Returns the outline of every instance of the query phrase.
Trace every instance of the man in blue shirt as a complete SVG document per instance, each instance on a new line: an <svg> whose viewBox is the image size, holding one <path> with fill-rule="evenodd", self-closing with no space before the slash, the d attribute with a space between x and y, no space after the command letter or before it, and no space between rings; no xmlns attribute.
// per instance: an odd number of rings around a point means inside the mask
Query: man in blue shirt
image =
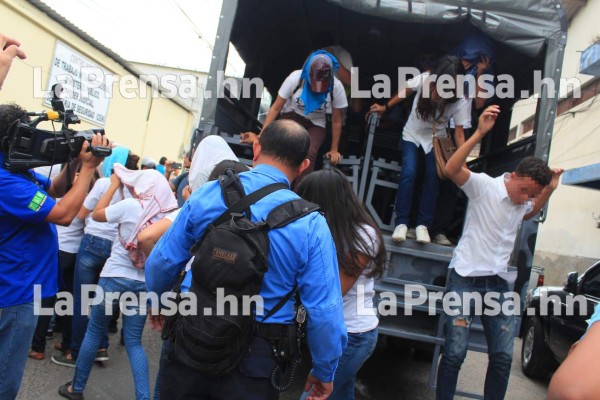
<svg viewBox="0 0 600 400"><path fill-rule="evenodd" d="M325 219L320 213L311 213L281 228L269 231L270 249L268 260L269 269L265 275L260 293L264 303L265 314L270 310L297 285L300 298L308 313L307 336L314 366L307 379L306 390L312 387L312 399L326 398L332 392L334 372L347 340L335 247ZM252 353L231 373L218 377L207 375L186 366L167 354L161 361L161 393L168 397L197 399L214 398L275 399L279 396L271 384L270 379L274 356L269 346L262 355L254 346ZM169 229L159 241L150 255L146 267L146 282L148 290L160 295L172 288L178 275L190 258L190 249L203 235L208 225L218 218L226 209L219 183L215 181L206 184L192 194ZM296 121L280 120L268 126L254 145L254 170L240 174L241 181L247 195L272 183L289 184L310 165L306 157L309 147L309 135ZM253 220L266 219L269 212L278 205L299 197L288 189L271 193L250 207ZM264 322L273 325L289 325L294 317L294 300L289 300L282 308ZM151 325L162 328L160 316L151 316ZM184 290L190 287L191 275L189 271L182 286Z"/></svg>
<svg viewBox="0 0 600 400"><path fill-rule="evenodd" d="M0 105L0 141L2 145L0 154L0 219L2 226L0 233L0 361L0 399L14 399L18 393L29 349L37 322L37 316L34 311L34 285L40 285L40 299L53 296L57 293L58 270L58 242L55 224L69 225L82 205L95 169L102 160L87 152L88 142L84 144L78 161L70 164L52 181L33 172L12 173L5 168L6 136L11 125L18 120L26 123L29 119L26 111L14 104ZM81 164L80 175L66 195L68 185L66 170L71 168L71 177L75 175L80 160ZM109 141L96 134L92 140L92 145L107 146ZM60 203L55 202L54 197L63 197Z"/></svg>

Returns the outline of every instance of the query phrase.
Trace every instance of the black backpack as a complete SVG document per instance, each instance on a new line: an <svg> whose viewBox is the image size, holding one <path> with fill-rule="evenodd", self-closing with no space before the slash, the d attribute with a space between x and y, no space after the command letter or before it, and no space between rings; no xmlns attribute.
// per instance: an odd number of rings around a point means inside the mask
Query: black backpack
<svg viewBox="0 0 600 400"><path fill-rule="evenodd" d="M264 222L251 222L250 206L267 195L288 186L280 183L269 185L250 194L245 194L238 175L229 170L219 180L228 209L208 227L202 239L192 247L191 252L195 257L192 267L193 277L190 290L197 298L197 315L176 316L165 335L172 340L172 354L179 362L203 372L218 375L226 374L235 368L246 354L252 340L256 323L265 320L277 312L294 294L297 285L258 322L253 314L243 315L243 298L259 294L264 276L268 268L269 239L268 230L280 228L318 209L317 205L302 199L292 200L273 208ZM217 305L217 297L235 296L238 307L225 302L225 307ZM217 290L222 291L219 296Z"/></svg>

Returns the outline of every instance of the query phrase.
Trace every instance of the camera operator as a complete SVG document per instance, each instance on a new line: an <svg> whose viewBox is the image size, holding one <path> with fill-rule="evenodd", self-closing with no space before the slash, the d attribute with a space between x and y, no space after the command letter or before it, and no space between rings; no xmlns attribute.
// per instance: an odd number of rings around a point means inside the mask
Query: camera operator
<svg viewBox="0 0 600 400"><path fill-rule="evenodd" d="M0 399L14 399L18 392L37 320L34 310L34 285L41 285L41 298L53 297L57 291L58 269L58 244L55 224L68 226L82 205L95 170L102 160L87 151L90 143L84 142L78 159L70 163L53 181L34 172L12 172L7 170L4 162L7 155L7 138L9 127L16 121L29 122L28 112L14 104L0 105L0 202L0 219L2 223L0 234L0 359L10 363L10 367L0 368ZM91 146L108 146L108 139L96 133L91 140ZM67 177L73 177L81 164L78 178L69 191ZM63 197L59 203L55 202L54 197Z"/></svg>
<svg viewBox="0 0 600 400"><path fill-rule="evenodd" d="M0 89L2 89L3 84L11 66L13 60L16 56L21 59L25 59L26 57L25 53L19 48L20 44L17 40L7 37L0 33Z"/></svg>

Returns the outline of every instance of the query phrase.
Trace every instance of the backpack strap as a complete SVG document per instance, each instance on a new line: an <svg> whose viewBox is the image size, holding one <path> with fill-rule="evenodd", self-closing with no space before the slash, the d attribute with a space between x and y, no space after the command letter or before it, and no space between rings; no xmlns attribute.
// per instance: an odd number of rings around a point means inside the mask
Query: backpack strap
<svg viewBox="0 0 600 400"><path fill-rule="evenodd" d="M233 170L229 168L219 177L219 181L226 205L228 208L237 202L243 197L245 196L245 191L241 182L239 178L239 175L235 174Z"/></svg>
<svg viewBox="0 0 600 400"><path fill-rule="evenodd" d="M272 209L268 215L266 222L270 229L276 229L284 226L311 213L320 209L320 207L316 204L300 198L286 202ZM296 292L297 288L297 283L295 283L292 289L264 316L260 322L263 322L272 316L284 306Z"/></svg>
<svg viewBox="0 0 600 400"><path fill-rule="evenodd" d="M237 214L245 212L253 204L275 191L289 188L285 183L275 183L266 186L256 191L242 197L221 214L212 225L217 226L227 221L231 216L231 214ZM232 191L228 190L223 192L227 202L227 196L233 196ZM224 182L222 185L222 191L223 189ZM238 180L240 178L235 175Z"/></svg>
<svg viewBox="0 0 600 400"><path fill-rule="evenodd" d="M279 205L271 210L266 221L270 229L277 229L297 220L312 212L320 210L320 206L314 203L313 203L301 198L300 199L292 200Z"/></svg>
<svg viewBox="0 0 600 400"><path fill-rule="evenodd" d="M294 294L296 291L297 287L297 283L295 283L293 287L271 310L261 319L261 323L272 316L282 308L290 299Z"/></svg>

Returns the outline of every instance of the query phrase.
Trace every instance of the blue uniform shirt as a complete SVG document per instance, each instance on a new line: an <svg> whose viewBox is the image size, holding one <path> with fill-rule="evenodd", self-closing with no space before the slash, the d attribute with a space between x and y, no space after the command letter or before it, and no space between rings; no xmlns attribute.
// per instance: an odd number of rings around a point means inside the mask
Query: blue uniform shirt
<svg viewBox="0 0 600 400"><path fill-rule="evenodd" d="M263 298L265 315L297 284L301 300L308 312L307 337L313 360L313 376L323 382L332 382L338 360L346 344L347 335L343 317L343 305L335 247L325 219L320 213L312 213L282 228L269 231L270 249L268 260L269 268L264 278L260 294ZM172 289L178 275L190 258L189 250L202 236L208 226L227 209L218 182L214 181L206 184L192 194L169 229L158 242L149 257L146 266L146 283L148 290L159 295ZM289 185L286 176L276 168L261 163L251 171L239 174L246 193L251 193L267 185L280 182ZM251 207L252 219L263 220L274 207L287 201L299 198L291 190L280 190L263 198ZM294 312L292 298L282 308L265 322L274 323L291 323ZM183 287L189 288L191 280L191 271L186 277Z"/></svg>
<svg viewBox="0 0 600 400"><path fill-rule="evenodd" d="M33 302L34 284L41 285L41 298L54 296L57 292L58 272L58 239L55 224L44 221L56 203L45 191L51 186L49 179L33 172L30 173L37 184L24 174L8 172L4 167L4 154L0 153L0 279L0 308Z"/></svg>

